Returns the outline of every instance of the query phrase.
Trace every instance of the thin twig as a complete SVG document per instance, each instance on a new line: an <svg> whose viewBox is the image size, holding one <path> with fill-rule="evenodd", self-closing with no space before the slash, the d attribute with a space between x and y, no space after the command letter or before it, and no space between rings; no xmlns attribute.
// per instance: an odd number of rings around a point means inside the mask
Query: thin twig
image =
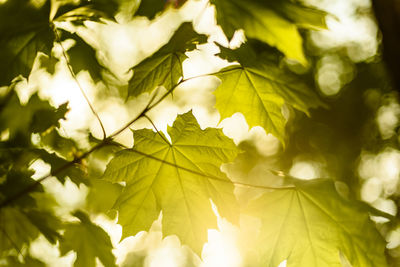
<svg viewBox="0 0 400 267"><path fill-rule="evenodd" d="M166 144L171 145L170 143L160 131L159 131L154 123L148 115L144 115L145 118L150 122L157 133L165 142Z"/></svg>
<svg viewBox="0 0 400 267"><path fill-rule="evenodd" d="M100 125L103 135L103 139L106 139L107 135L103 124L99 116L94 107L91 103L83 88L80 83L75 74L72 68L72 66L67 56L66 51L61 41L61 39L58 32L57 33L57 29L54 29L55 34L57 43L60 45L62 52L64 58L69 71L72 77L76 83L83 96L89 107L91 111L98 121Z"/></svg>
<svg viewBox="0 0 400 267"><path fill-rule="evenodd" d="M50 177L55 176L69 168L78 163L83 159L90 155L93 152L105 146L110 144L109 139L105 139L100 143L78 157L55 170L51 172L37 180L33 183L25 188L14 195L8 198L0 204L0 209L10 204L26 194L27 194L31 192L36 189L36 187L42 183L42 182Z"/></svg>
<svg viewBox="0 0 400 267"><path fill-rule="evenodd" d="M159 99L153 104L148 106L149 109L151 109L155 106L159 104L161 102L174 91L177 87L183 83L188 81L191 80L204 77L211 76L218 74L224 73L235 70L240 69L242 69L242 67L238 66L237 68L233 68L221 71L219 71L211 73L203 74L186 78L181 80L169 90Z"/></svg>
<svg viewBox="0 0 400 267"><path fill-rule="evenodd" d="M180 81L175 85L155 102L154 101L154 97L152 97L144 109L134 118L118 130L102 140L102 141L80 156L76 158L72 161L67 163L54 171L52 171L48 174L37 180L29 186L7 199L0 203L0 209L10 204L26 194L31 192L39 185L45 180L50 177L55 176L65 170L78 163L83 159L90 155L93 152L105 146L109 145L113 145L112 140L118 135L124 131L128 128L134 123L138 120L143 117L152 109L160 103L175 90L178 86L187 81L197 78L204 77L217 74L222 72L214 72L216 73L205 74L187 78ZM226 71L230 71L234 69L230 69Z"/></svg>

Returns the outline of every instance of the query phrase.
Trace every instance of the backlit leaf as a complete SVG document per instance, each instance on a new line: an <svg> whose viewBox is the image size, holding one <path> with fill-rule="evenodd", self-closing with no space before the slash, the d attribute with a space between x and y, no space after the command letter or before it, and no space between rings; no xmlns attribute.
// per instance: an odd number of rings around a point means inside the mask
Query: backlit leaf
<svg viewBox="0 0 400 267"><path fill-rule="evenodd" d="M143 61L133 68L133 76L129 83L128 92L128 96L137 96L142 93L152 91L158 86L163 86L168 90L172 88L179 80L183 76L182 63L187 57L184 52L195 50L197 44L205 43L207 39L206 35L202 35L195 32L191 23L185 22L178 28L167 44L162 47L154 54Z"/></svg>
<svg viewBox="0 0 400 267"><path fill-rule="evenodd" d="M76 252L77 256L73 266L77 267L96 267L96 257L102 262L104 266L111 267L116 266L115 262L115 258L112 252L113 247L109 236L102 228L92 223L87 215L80 211L78 211L73 214L81 221L78 223L70 223L66 225L64 235L62 240L60 243L60 253L63 255L72 250Z"/></svg>
<svg viewBox="0 0 400 267"><path fill-rule="evenodd" d="M326 13L309 8L304 7L286 0L280 1L271 1L251 0L247 1L235 0L211 0L211 3L215 5L216 9L216 18L218 23L222 28L230 40L236 30L243 29L247 38L255 38L279 49L289 58L297 60L302 64L306 64L306 60L303 51L302 39L298 31L298 26L310 28L316 28L325 27L324 17Z"/></svg>
<svg viewBox="0 0 400 267"><path fill-rule="evenodd" d="M107 167L104 178L114 182L126 181L125 188L114 206L119 212L118 223L123 226L123 237L134 235L140 231L149 229L153 222L162 210L162 231L164 235L177 235L183 243L189 245L195 252L200 254L203 245L207 240L207 228L216 228L216 217L211 206L210 199L214 202L220 215L233 221L237 222L236 201L233 192L233 185L223 172L219 171L221 164L232 161L236 157L238 150L232 141L223 135L220 129L209 128L201 130L194 116L191 112L178 116L173 126L169 128L168 132L172 142L168 142L155 132L146 129L134 131L134 138L135 144L132 151L128 149L119 152Z"/></svg>
<svg viewBox="0 0 400 267"><path fill-rule="evenodd" d="M13 205L15 206L3 207L0 210L0 255L7 250L19 250L23 249L23 246L28 244L38 237L39 233L41 233L54 245L60 236L57 231L60 227L60 223L57 217L55 217L52 213L34 208L32 209L26 207Z"/></svg>
<svg viewBox="0 0 400 267"><path fill-rule="evenodd" d="M6 207L1 209L0 210L0 254L5 251L12 249L21 250L23 245L27 244L33 240L38 236L39 232L37 228L30 222L28 217L17 207Z"/></svg>
<svg viewBox="0 0 400 267"><path fill-rule="evenodd" d="M22 105L18 97L14 91L7 103L1 111L0 116L0 132L8 128L10 139L12 139L18 134L28 135L30 139L30 133L35 132L43 132L52 127L59 127L59 119L64 119L65 115L68 110L66 103L57 108L51 106L48 101L40 99L37 93L32 96L26 104ZM18 117L14 115L18 113Z"/></svg>
<svg viewBox="0 0 400 267"><path fill-rule="evenodd" d="M250 127L257 126L263 126L267 133L271 133L283 142L284 138L284 131L286 120L282 114L281 108L286 103L301 111L308 113L308 109L314 107L323 106L317 95L309 88L296 76L276 66L276 62L272 62L265 56L256 54L249 45L245 43L239 49L233 50L220 46L221 52L219 56L230 61L238 61L241 65L235 65L224 68L216 75L222 82L215 92L216 98L216 107L221 115L221 119L227 118L237 112L241 112L245 117Z"/></svg>
<svg viewBox="0 0 400 267"><path fill-rule="evenodd" d="M12 0L0 5L0 74L0 86L9 85L12 80L19 75L28 78L38 51L49 55L53 45L54 38L54 34L49 22L49 12L50 6L49 1L45 1L43 5L38 7L33 5L32 1L24 0Z"/></svg>
<svg viewBox="0 0 400 267"><path fill-rule="evenodd" d="M65 31L62 31L62 39L73 39L75 42L74 46L68 49L67 53L69 58L69 62L75 74L77 74L81 71L88 71L95 82L101 80L102 76L101 72L104 67L98 62L96 55L96 51L93 47L88 44L80 37L76 34L72 34Z"/></svg>
<svg viewBox="0 0 400 267"><path fill-rule="evenodd" d="M385 242L377 230L362 205L357 202L344 199L337 193L333 181L326 179L318 179L310 181L295 181L295 187L265 193L259 198L250 202L247 213L261 218L262 224L258 241L258 245L261 257L261 266L278 266L282 261L287 259L287 267L325 267L342 267L340 254L344 255L353 267L360 267L387 266L385 255Z"/></svg>

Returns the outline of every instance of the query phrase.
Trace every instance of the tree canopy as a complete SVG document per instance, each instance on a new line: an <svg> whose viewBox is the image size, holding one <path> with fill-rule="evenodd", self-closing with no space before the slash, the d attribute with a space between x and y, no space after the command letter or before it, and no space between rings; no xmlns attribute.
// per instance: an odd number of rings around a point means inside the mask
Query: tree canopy
<svg viewBox="0 0 400 267"><path fill-rule="evenodd" d="M390 59L396 39L378 4L354 7L354 15L368 22L373 33L370 45L352 40L340 43L325 36L341 18L311 1L273 0L189 0L90 0L5 0L0 5L0 266L166 266L171 259L171 266L214 266L207 260L212 253L223 259L223 250L213 250L212 231L219 230L220 235L232 228L237 240L233 244L236 262L221 261L218 266L355 266L399 266L400 238L397 215L400 169L399 127L400 113L397 92L396 64ZM379 43L378 25L382 28L384 51ZM374 7L379 25L374 21Z"/></svg>

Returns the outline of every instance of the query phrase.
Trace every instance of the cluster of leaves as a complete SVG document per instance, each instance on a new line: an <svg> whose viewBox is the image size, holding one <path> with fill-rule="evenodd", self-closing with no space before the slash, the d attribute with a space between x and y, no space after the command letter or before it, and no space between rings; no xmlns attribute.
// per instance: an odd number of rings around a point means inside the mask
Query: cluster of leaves
<svg viewBox="0 0 400 267"><path fill-rule="evenodd" d="M97 257L105 266L116 266L110 239L103 229L91 222L89 214L78 210L72 215L79 220L64 221L53 213L58 207L40 183L53 175L63 184L67 176L77 184L84 183L91 187L104 183L112 189L114 196L104 206L117 211L124 238L149 229L153 223L162 213L162 232L164 236L175 235L199 255L207 238L207 229L217 227L217 217L209 200L216 206L219 215L238 226L240 213L246 213L261 219L262 225L257 243L262 266L276 266L286 258L289 266L341 266L344 257L354 266L386 266L385 243L369 217L370 209L356 200L346 198L338 193L333 180L319 179L309 182L285 178L283 187L275 188L245 183L240 185L263 188L265 192L245 206L237 200L234 191L236 184L220 168L222 164L232 162L242 151L218 128L209 128L202 130L191 112L179 115L168 131L170 142L164 133L145 129L133 131L134 147L118 151L112 158L101 177L93 177L83 160L106 146L115 145L113 138L140 118L187 80L183 75L182 64L187 57L186 53L207 42L207 35L196 33L191 22L184 22L175 32L167 44L132 68L133 75L128 84L127 97L132 98L144 93L153 93L160 85L168 91L156 101L152 100L140 114L114 134L96 141L88 151L82 151L74 140L59 135L58 128L68 109L67 103L56 108L34 94L26 105L21 104L14 87L20 76L28 78L38 53L42 56L41 64L51 71L57 59L51 53L54 43L60 45L64 39L75 39L75 46L67 51L62 48L64 59L71 68L72 76L82 70L88 70L94 80L102 80L102 65L97 61L95 50L76 34L61 28L61 23L70 23L76 27L85 27L85 21L103 22L112 19L118 10L118 3L114 1L96 0L75 2L45 1L10 0L0 5L0 86L5 86L0 103L0 250L1 264L8 266L43 266L44 264L29 255L29 244L40 235L59 247L61 256L73 250L77 255L74 266L95 266ZM242 113L250 126L260 126L274 135L284 144L286 120L281 111L286 106L308 114L310 109L325 106L316 93L298 76L288 70L282 63L286 58L308 65L299 30L325 28L325 13L288 0L272 1L210 0L216 11L216 20L228 38L232 38L236 30L243 29L247 40L239 48L233 49L217 44L221 52L216 56L235 63L212 74L222 81L215 92L216 108L224 119L238 112ZM152 19L168 7L179 8L185 1L142 0L135 15ZM32 178L31 164L40 159L51 165L51 172L38 180Z"/></svg>

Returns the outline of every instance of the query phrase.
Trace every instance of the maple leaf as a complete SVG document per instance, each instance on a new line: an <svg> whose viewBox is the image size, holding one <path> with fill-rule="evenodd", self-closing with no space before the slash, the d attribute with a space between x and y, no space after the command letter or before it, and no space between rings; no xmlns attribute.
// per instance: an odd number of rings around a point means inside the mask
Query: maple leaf
<svg viewBox="0 0 400 267"><path fill-rule="evenodd" d="M154 220L156 220L162 210L162 231L164 235L177 235L184 244L188 244L196 253L200 254L203 244L207 241L207 228L216 228L216 217L212 209L210 199L214 202L220 215L236 223L238 214L236 210L236 201L233 191L233 185L223 172L219 171L221 164L232 161L236 157L238 150L232 141L223 135L221 129L208 128L202 131L192 113L188 113L178 116L173 126L167 130L171 138L171 143L167 142L164 136L147 129L134 131L135 144L132 150L124 150L118 153L108 165L103 178L115 182L126 181L126 186L114 206L120 212L118 221L123 227L123 237L134 235L140 231L149 229Z"/></svg>
<svg viewBox="0 0 400 267"><path fill-rule="evenodd" d="M74 265L76 267L96 267L96 257L106 266L112 267L117 265L115 263L115 258L112 252L113 247L109 236L102 228L92 223L87 215L80 211L78 211L73 214L81 221L78 223L70 223L66 225L64 236L60 243L60 251L62 255L64 255L71 250L76 251L77 255Z"/></svg>
<svg viewBox="0 0 400 267"><path fill-rule="evenodd" d="M96 50L91 46L87 43L78 35L76 33L72 34L66 31L62 31L61 37L63 40L70 39L74 39L75 43L67 52L69 58L69 62L71 66L74 73L77 74L81 71L88 71L93 80L97 82L102 79L102 70L107 69L97 61Z"/></svg>
<svg viewBox="0 0 400 267"><path fill-rule="evenodd" d="M262 266L277 266L283 261L287 259L287 266L305 267L342 266L339 254L343 254L354 267L360 267L387 266L385 255L385 242L375 227L363 205L356 201L346 200L339 195L332 180L326 179L317 179L309 181L295 181L295 187L265 193L259 198L252 201L247 209L248 214L261 218L262 225L258 241Z"/></svg>
<svg viewBox="0 0 400 267"><path fill-rule="evenodd" d="M12 0L0 5L0 60L0 86L9 85L13 79L20 75L26 78L29 76L35 59L38 52L42 52L46 54L50 54L55 38L54 34L49 22L50 3L47 0L44 5L37 7L34 6L26 0Z"/></svg>
<svg viewBox="0 0 400 267"><path fill-rule="evenodd" d="M206 36L195 32L191 23L185 22L176 30L170 41L151 56L147 58L132 69L134 74L129 83L128 92L128 96L137 96L142 93L152 91L158 86L163 86L168 90L172 88L179 80L183 76L182 63L187 57L184 52L195 50L197 44L205 43L208 40Z"/></svg>
<svg viewBox="0 0 400 267"><path fill-rule="evenodd" d="M251 0L247 1L235 0L211 0L211 3L215 5L217 22L222 28L230 40L236 30L243 29L247 37L257 39L277 48L283 52L289 58L294 59L305 65L307 61L304 55L303 48L303 41L298 31L298 26L310 28L325 28L325 23L324 18L326 13L299 5L286 0L282 1L271 1Z"/></svg>
<svg viewBox="0 0 400 267"><path fill-rule="evenodd" d="M308 109L324 106L312 89L307 86L297 77L289 72L277 67L275 63L270 61L266 56L257 54L249 44L245 43L240 48L233 50L220 46L221 52L217 55L230 61L238 61L240 65L228 66L215 75L221 80L221 83L214 93L216 97L216 107L221 115L221 119L226 118L237 112L241 112L245 117L250 127L255 126L263 126L267 133L271 133L284 143L284 133L286 120L282 114L282 106L286 103L291 105L295 108L308 114Z"/></svg>

